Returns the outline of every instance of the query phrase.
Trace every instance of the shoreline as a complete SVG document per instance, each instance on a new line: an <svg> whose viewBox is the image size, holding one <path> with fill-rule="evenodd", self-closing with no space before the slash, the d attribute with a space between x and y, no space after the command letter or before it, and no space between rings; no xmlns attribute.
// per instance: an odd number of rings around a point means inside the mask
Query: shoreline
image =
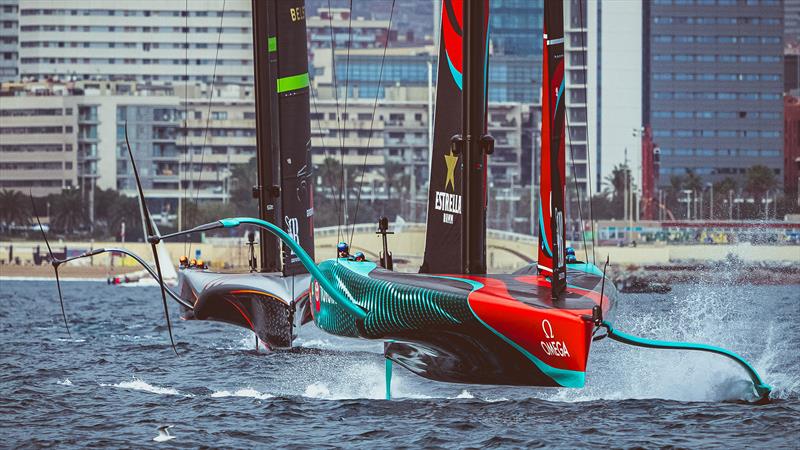
<svg viewBox="0 0 800 450"><path fill-rule="evenodd" d="M728 262L720 264L678 262L670 264L647 265L613 264L609 266L608 275L616 284L626 280L635 279L674 284L719 280L729 282L750 284L791 285L800 284L800 266L796 267L776 264L745 264ZM139 267L123 266L114 267L65 265L59 269L60 281L81 281L106 282L109 277L141 271ZM27 265L14 265L2 264L0 268L0 281L48 281L55 280L54 271L49 264L39 266ZM233 273L248 272L245 268Z"/></svg>
<svg viewBox="0 0 800 450"><path fill-rule="evenodd" d="M59 269L59 277L61 281L106 281L111 275L123 275L129 273L135 272L142 269L135 267L131 267L119 266L115 267L95 266L81 266L64 264ZM14 265L4 264L0 266L0 280L17 281L26 281L55 280L55 276L54 271L51 265L45 264L40 266L28 265Z"/></svg>

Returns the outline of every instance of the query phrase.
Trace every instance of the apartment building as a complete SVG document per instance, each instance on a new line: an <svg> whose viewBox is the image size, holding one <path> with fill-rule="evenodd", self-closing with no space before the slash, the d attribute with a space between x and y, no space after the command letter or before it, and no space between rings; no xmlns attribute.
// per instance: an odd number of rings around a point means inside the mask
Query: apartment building
<svg viewBox="0 0 800 450"><path fill-rule="evenodd" d="M51 97L0 97L0 184L0 189L18 190L26 194L30 192L35 196L42 196L78 186L78 115L77 104L72 97L53 96Z"/></svg>
<svg viewBox="0 0 800 450"><path fill-rule="evenodd" d="M0 0L0 82L14 80L17 76L18 52L18 12L19 0Z"/></svg>
<svg viewBox="0 0 800 450"><path fill-rule="evenodd" d="M250 0L194 0L186 2L151 0L119 0L112 2L55 2L48 0L22 0L19 5L19 77L41 79L53 76L63 80L101 79L106 80L127 80L158 84L189 84L214 82L220 84L253 84L253 74Z"/></svg>
<svg viewBox="0 0 800 450"><path fill-rule="evenodd" d="M753 165L764 165L773 170L779 179L783 180L783 3L778 0L659 0L644 4L645 37L644 56L643 117L652 126L654 139L661 149L660 184L670 183L670 176L682 176L691 171L711 183L727 177L740 177Z"/></svg>

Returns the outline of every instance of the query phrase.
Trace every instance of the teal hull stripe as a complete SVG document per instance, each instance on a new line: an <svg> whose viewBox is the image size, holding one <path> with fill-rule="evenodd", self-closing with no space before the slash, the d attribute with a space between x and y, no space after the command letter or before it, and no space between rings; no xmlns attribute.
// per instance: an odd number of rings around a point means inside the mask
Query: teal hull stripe
<svg viewBox="0 0 800 450"><path fill-rule="evenodd" d="M585 373L583 372L557 368L548 365L523 348L515 342L493 328L481 319L474 311L468 301L467 304L474 317L484 326L497 336L520 352L528 359L542 372L553 380L562 387L579 388L585 386ZM440 276L435 277L440 278L461 281L471 284L473 288L473 292L483 287L483 284L474 280L454 277Z"/></svg>
<svg viewBox="0 0 800 450"><path fill-rule="evenodd" d="M603 273L596 265L586 262L588 263L567 263L568 268L583 272L587 274L599 276L603 277Z"/></svg>
<svg viewBox="0 0 800 450"><path fill-rule="evenodd" d="M733 360L746 370L753 383L757 394L762 398L766 398L772 390L771 386L765 383L754 368L745 360L737 354L731 351L721 348L704 344L654 340L633 336L614 329L612 325L604 321L603 325L607 328L609 337L620 342L635 346L658 349L690 350L708 352L725 356Z"/></svg>

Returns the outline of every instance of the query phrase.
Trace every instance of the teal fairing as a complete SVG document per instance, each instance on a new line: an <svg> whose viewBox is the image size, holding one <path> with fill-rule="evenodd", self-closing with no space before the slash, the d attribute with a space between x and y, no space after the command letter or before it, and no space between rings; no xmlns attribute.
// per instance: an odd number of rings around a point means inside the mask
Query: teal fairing
<svg viewBox="0 0 800 450"><path fill-rule="evenodd" d="M369 262L355 262L344 260L326 260L318 266L324 277L332 280L340 292L356 305L368 313L363 320L358 320L341 308L325 290L312 289L312 309L318 304L319 310L314 312L315 321L320 328L333 334L350 337L381 338L397 334L476 323L468 305L467 299L470 289L460 293L456 290L445 291L396 283L366 276L376 268L376 264Z"/></svg>

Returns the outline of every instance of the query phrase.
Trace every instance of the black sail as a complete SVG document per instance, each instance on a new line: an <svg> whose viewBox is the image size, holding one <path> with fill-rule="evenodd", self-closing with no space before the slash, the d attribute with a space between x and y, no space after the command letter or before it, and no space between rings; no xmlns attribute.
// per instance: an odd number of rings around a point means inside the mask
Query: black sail
<svg viewBox="0 0 800 450"><path fill-rule="evenodd" d="M462 190L463 155L453 154L451 147L451 137L462 133L462 65L464 61L462 40L463 32L463 0L442 0L436 100L428 206L426 244L423 264L419 272L428 273L464 273L464 263L461 251L462 229L462 217L465 199Z"/></svg>
<svg viewBox="0 0 800 450"><path fill-rule="evenodd" d="M256 81L259 163L260 209L263 218L281 227L297 241L309 255L314 256L312 167L311 159L308 57L304 0L253 0ZM277 265L282 257L282 270L285 275L307 272L296 255L285 245L280 251L276 241L262 233L262 242L266 243L262 252L262 266L266 268ZM277 186L273 180L280 180Z"/></svg>

